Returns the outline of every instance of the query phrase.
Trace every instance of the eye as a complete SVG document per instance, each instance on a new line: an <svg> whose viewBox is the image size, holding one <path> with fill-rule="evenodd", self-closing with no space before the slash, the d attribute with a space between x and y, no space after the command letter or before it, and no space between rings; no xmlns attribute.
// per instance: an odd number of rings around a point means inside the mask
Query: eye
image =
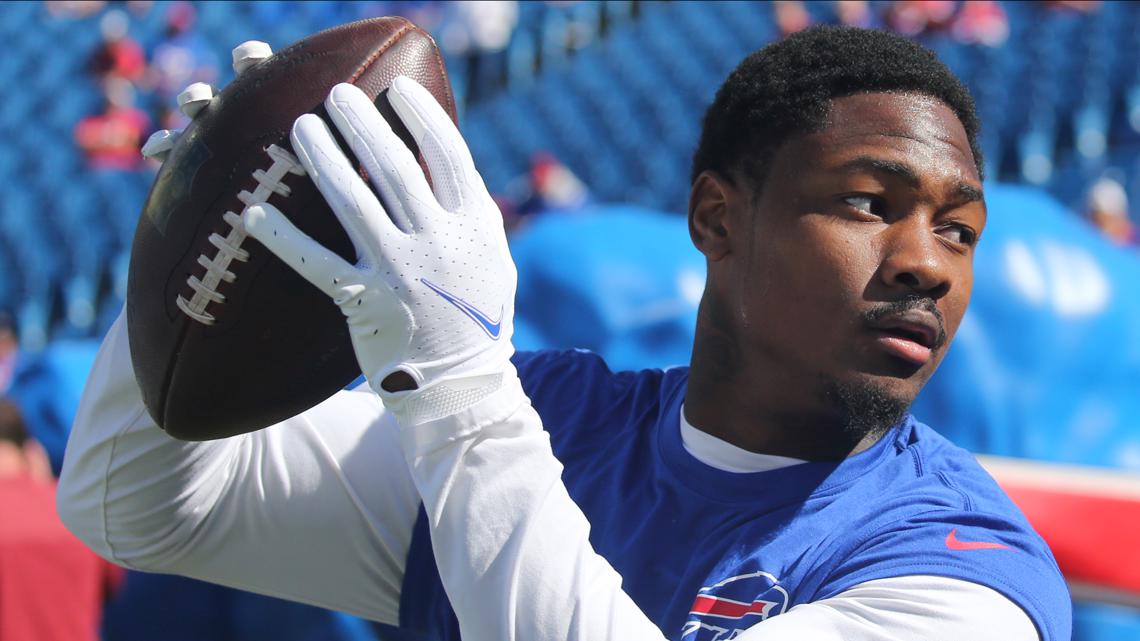
<svg viewBox="0 0 1140 641"><path fill-rule="evenodd" d="M958 224L952 224L946 226L939 231L940 235L955 243L967 246L974 246L977 241L977 234L970 228L966 226Z"/></svg>
<svg viewBox="0 0 1140 641"><path fill-rule="evenodd" d="M881 218L885 212L885 203L883 199L875 196L863 194L855 194L857 195L846 196L842 198L843 202L853 209L859 212L867 215Z"/></svg>

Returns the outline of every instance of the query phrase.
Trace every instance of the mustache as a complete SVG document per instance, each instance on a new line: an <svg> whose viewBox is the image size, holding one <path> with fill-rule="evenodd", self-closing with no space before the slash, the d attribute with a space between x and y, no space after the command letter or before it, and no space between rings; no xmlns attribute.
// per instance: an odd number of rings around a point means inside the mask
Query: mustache
<svg viewBox="0 0 1140 641"><path fill-rule="evenodd" d="M863 320L868 323L875 323L885 318L903 314L909 311L918 310L931 314L937 321L937 334L935 348L941 348L947 341L944 318L933 298L911 294L897 301L880 303L862 313Z"/></svg>

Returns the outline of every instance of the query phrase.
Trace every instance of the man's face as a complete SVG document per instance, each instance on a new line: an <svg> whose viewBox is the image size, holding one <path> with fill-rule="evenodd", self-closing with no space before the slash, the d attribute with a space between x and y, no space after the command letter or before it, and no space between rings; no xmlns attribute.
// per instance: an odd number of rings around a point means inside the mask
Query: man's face
<svg viewBox="0 0 1140 641"><path fill-rule="evenodd" d="M760 191L743 188L739 206L751 210L737 216L743 241L735 241L721 285L730 302L743 347L783 373L791 403L825 399L850 413L879 411L885 405L895 416L908 406L937 367L966 310L972 286L974 245L985 224L986 214L979 178L965 131L952 110L938 100L920 95L873 93L834 99L828 124L822 131L793 138L776 151Z"/></svg>

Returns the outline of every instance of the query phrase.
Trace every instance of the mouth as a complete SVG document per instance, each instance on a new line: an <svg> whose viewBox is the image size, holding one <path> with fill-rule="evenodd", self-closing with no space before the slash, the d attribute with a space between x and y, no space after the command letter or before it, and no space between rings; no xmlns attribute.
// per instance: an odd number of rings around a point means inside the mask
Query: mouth
<svg viewBox="0 0 1140 641"><path fill-rule="evenodd" d="M879 318L871 324L873 339L879 348L890 355L914 365L921 366L925 365L933 359L934 353L944 342L944 331L938 318L929 311L912 310Z"/></svg>

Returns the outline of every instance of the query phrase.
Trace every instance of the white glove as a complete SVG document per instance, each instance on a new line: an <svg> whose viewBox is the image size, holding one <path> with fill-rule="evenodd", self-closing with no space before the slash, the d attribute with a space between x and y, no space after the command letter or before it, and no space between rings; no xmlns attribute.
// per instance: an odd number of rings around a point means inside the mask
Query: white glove
<svg viewBox="0 0 1140 641"><path fill-rule="evenodd" d="M322 118L309 113L296 120L291 137L294 150L353 242L358 259L353 266L294 227L279 210L264 202L248 207L242 215L247 232L336 302L346 316L357 358L370 384L406 426L455 414L496 391L510 372L516 271L508 250L501 214L487 191L459 131L429 92L411 79L400 76L393 81L387 97L423 153L432 179L430 188L417 161L363 92L348 83L335 86L325 103L329 115L372 181L374 192L343 153ZM411 384L395 384L394 372L405 372Z"/></svg>

